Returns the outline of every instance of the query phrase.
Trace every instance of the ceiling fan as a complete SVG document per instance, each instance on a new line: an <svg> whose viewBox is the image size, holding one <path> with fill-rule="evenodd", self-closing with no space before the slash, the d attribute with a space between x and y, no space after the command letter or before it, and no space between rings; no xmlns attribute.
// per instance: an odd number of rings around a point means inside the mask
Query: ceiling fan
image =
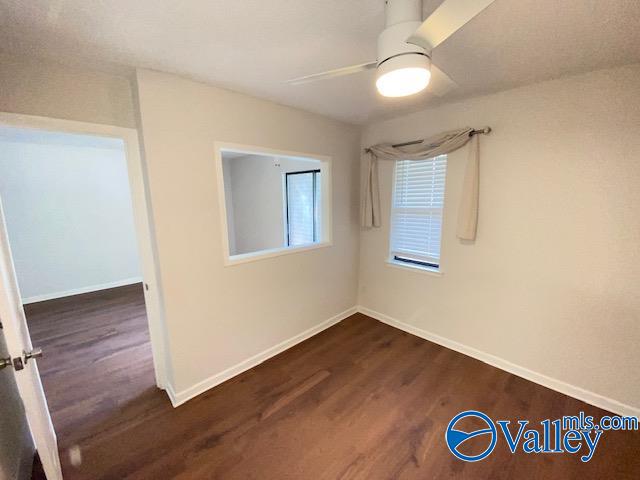
<svg viewBox="0 0 640 480"><path fill-rule="evenodd" d="M445 0L423 23L422 18L423 4L422 0L385 0L385 28L378 37L377 54L377 61L350 66L288 80L287 83L295 85L351 74L376 68L376 87L380 94L387 97L401 97L411 95L422 91L431 83L430 91L436 95L442 96L456 86L455 82L430 62L433 49L443 42L493 2L495 0Z"/></svg>

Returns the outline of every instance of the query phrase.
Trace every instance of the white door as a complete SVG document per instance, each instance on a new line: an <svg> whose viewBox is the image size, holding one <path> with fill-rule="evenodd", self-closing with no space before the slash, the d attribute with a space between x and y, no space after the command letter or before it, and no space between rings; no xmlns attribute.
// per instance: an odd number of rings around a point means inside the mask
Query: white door
<svg viewBox="0 0 640 480"><path fill-rule="evenodd" d="M0 408L0 479L7 479L26 480L31 478L31 468L33 464L34 447L29 430L24 407L19 394L12 369L8 363L9 356L7 351L2 329L0 329L0 404L3 408Z"/></svg>
<svg viewBox="0 0 640 480"><path fill-rule="evenodd" d="M3 326L3 331L8 352L13 364L13 368L9 367L13 371L20 396L23 402L26 415L34 443L39 455L48 480L61 480L62 476L56 438L41 382L36 360L28 357L34 352L29 333L14 270L1 200L0 201L0 320Z"/></svg>

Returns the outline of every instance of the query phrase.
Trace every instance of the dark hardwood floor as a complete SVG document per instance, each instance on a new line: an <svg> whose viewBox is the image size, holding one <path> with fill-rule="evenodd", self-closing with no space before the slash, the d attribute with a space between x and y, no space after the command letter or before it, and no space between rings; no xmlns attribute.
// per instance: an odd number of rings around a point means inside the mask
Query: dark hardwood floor
<svg viewBox="0 0 640 480"><path fill-rule="evenodd" d="M598 418L605 412L358 314L173 410L165 394L155 388L142 292L139 285L30 305L26 309L34 343L43 347L47 355L38 362L58 435L65 479L429 479L433 478L498 479L609 479L640 478L640 432L605 432L590 463L582 463L577 455L509 453L503 438L489 457L473 464L455 459L444 444L444 432L450 419L461 410L479 409L494 419L528 419L534 422L584 411ZM71 466L66 450L75 445L81 448L84 463L77 467Z"/></svg>

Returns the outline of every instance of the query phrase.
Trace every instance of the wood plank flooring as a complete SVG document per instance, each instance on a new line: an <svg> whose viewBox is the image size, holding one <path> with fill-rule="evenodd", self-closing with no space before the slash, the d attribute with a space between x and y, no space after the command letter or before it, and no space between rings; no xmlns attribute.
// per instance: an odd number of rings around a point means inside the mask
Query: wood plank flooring
<svg viewBox="0 0 640 480"><path fill-rule="evenodd" d="M598 418L605 412L358 314L175 409L155 386L141 286L133 286L29 305L26 309L34 343L44 348L45 356L39 363L60 445L65 479L262 479L427 479L436 478L493 479L640 479L640 434L636 432L605 432L590 463L582 463L576 455L544 455L510 454L503 438L489 458L472 464L455 459L444 444L444 432L450 419L461 410L478 409L495 419L529 419L534 422L584 411ZM77 468L68 463L67 448L79 444L84 462Z"/></svg>

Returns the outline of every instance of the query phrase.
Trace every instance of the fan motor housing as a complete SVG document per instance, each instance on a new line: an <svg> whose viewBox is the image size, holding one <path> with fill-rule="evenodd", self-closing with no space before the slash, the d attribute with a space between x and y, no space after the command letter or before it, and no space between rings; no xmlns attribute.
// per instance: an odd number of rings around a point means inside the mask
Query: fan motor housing
<svg viewBox="0 0 640 480"><path fill-rule="evenodd" d="M385 27L389 27L396 24L412 21L422 22L423 4L422 0L385 0Z"/></svg>
<svg viewBox="0 0 640 480"><path fill-rule="evenodd" d="M431 56L423 48L406 42L406 41L420 26L422 22L422 0L386 0L385 5L385 13L386 17L385 28L378 37L377 50L377 61L379 65L394 57L413 53L417 54Z"/></svg>

